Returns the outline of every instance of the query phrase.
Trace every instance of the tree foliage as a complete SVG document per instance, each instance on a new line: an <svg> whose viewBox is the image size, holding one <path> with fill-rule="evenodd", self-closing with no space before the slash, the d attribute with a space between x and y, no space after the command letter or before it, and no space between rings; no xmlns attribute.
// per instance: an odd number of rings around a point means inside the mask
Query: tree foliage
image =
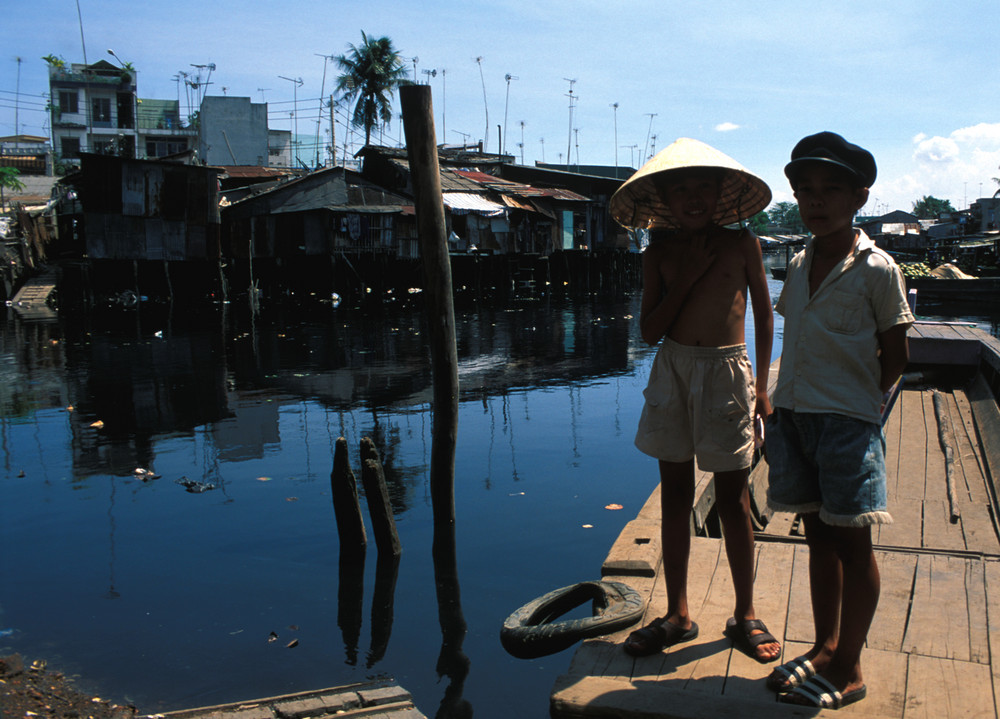
<svg viewBox="0 0 1000 719"><path fill-rule="evenodd" d="M926 196L913 203L913 214L920 219L936 219L944 214L952 213L956 211L952 206L949 200L944 200L930 196Z"/></svg>
<svg viewBox="0 0 1000 719"><path fill-rule="evenodd" d="M4 194L4 190L18 191L23 190L25 186L19 179L20 172L17 168L9 167L0 167L0 212L4 211L5 205Z"/></svg>
<svg viewBox="0 0 1000 719"><path fill-rule="evenodd" d="M769 221L769 217L766 212L762 211L751 217L748 223L751 230L757 235L766 234Z"/></svg>
<svg viewBox="0 0 1000 719"><path fill-rule="evenodd" d="M778 202L767 210L767 215L770 220L771 224L781 228L792 234L800 234L805 232L805 227L800 215L797 203L789 202Z"/></svg>
<svg viewBox="0 0 1000 719"><path fill-rule="evenodd" d="M359 46L349 45L349 52L334 59L342 71L337 82L336 90L349 103L354 103L351 122L355 126L365 128L365 145L369 144L372 130L380 123L387 124L392 120L391 100L395 90L406 78L406 70L401 57L388 37L374 38L368 36L362 31L362 42Z"/></svg>

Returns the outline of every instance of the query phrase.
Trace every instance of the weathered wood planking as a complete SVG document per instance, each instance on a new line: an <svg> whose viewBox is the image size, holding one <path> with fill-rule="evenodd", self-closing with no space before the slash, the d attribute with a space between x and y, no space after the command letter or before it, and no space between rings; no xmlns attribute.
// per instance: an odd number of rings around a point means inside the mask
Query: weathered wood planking
<svg viewBox="0 0 1000 719"><path fill-rule="evenodd" d="M912 606L902 646L903 651L912 654L971 662L974 657L980 657L989 650L980 644L982 639L978 632L973 636L972 627L986 625L985 608L980 598L986 592L982 573L967 570L967 562L976 561L948 555L923 554L919 556L913 589Z"/></svg>
<svg viewBox="0 0 1000 719"><path fill-rule="evenodd" d="M992 692L982 690L990 687L990 668L985 665L918 655L910 655L909 659L906 703L903 716L907 719L938 719L959 717L980 718L997 717Z"/></svg>
<svg viewBox="0 0 1000 719"><path fill-rule="evenodd" d="M904 636L911 607L911 601L917 563L917 556L909 553L876 551L876 559L881 577L881 591L878 608L869 632L867 647L889 652L900 652L903 646Z"/></svg>
<svg viewBox="0 0 1000 719"><path fill-rule="evenodd" d="M1000 645L1000 593L1000 561L985 561L984 566L984 573L986 590L987 614L988 619L986 628L987 632L990 654L993 659L990 664L993 693L994 697L1000 697Z"/></svg>

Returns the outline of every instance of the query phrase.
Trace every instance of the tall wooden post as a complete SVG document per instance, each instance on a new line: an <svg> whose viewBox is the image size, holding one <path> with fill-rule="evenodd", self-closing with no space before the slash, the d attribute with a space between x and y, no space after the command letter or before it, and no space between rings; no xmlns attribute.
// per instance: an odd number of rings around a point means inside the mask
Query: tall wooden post
<svg viewBox="0 0 1000 719"><path fill-rule="evenodd" d="M455 519L454 495L455 451L457 438L458 390L457 354L451 272L437 150L435 140L430 85L400 86L400 96L411 177L414 192L424 278L424 296L428 318L433 380L433 413L431 467L431 495L436 529L453 526Z"/></svg>

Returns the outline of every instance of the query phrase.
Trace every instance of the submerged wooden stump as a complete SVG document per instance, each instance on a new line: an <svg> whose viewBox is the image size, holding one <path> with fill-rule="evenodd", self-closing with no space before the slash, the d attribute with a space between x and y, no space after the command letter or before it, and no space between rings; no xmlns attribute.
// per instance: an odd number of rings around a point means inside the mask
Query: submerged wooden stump
<svg viewBox="0 0 1000 719"><path fill-rule="evenodd" d="M388 495L384 473L374 442L371 438L366 437L361 439L362 478L377 546L380 554L384 553L391 556L401 555L401 546Z"/></svg>
<svg viewBox="0 0 1000 719"><path fill-rule="evenodd" d="M367 542L366 532L361 512L355 476L348 459L347 440L343 437L336 439L333 469L331 475L331 488L342 556L364 555Z"/></svg>

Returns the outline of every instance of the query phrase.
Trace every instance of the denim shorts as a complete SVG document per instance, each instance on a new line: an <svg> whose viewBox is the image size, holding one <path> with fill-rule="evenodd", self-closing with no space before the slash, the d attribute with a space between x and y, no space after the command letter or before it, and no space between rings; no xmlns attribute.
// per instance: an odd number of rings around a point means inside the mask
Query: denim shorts
<svg viewBox="0 0 1000 719"><path fill-rule="evenodd" d="M892 517L887 511L884 439L879 425L858 419L831 413L802 413L778 407L767 420L765 436L769 475L768 506L775 511L803 513L818 512L821 520L833 526L859 527L892 523Z"/></svg>

